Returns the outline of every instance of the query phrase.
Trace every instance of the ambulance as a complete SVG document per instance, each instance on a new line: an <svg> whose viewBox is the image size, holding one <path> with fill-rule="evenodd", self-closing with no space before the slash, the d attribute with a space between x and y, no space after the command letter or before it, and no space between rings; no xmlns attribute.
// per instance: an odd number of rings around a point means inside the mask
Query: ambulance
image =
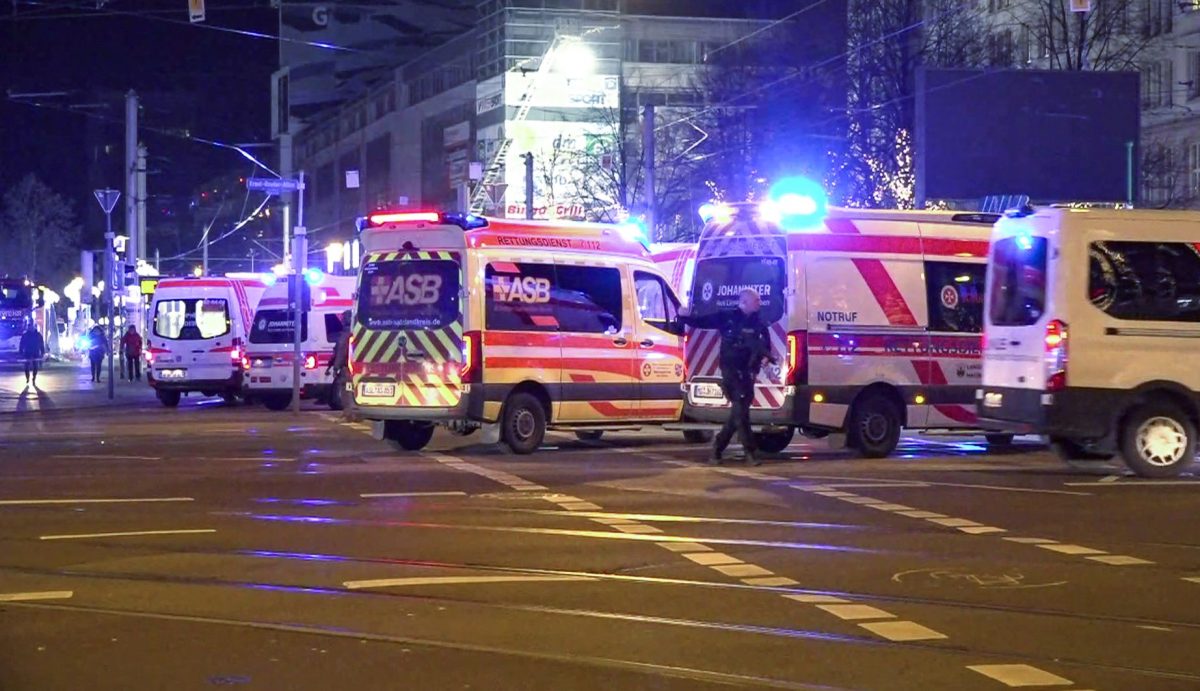
<svg viewBox="0 0 1200 691"><path fill-rule="evenodd" d="M289 285L285 280L268 287L260 301L252 322L244 362L244 393L247 400L261 400L269 410L284 410L292 400L293 382L294 316L289 309ZM331 363L335 344L343 329L342 315L354 307L353 295L357 279L353 276L333 276L312 268L303 272L301 298L305 305L305 316L301 323L301 398L322 400L335 408L340 399L334 399L335 385L333 375L326 372Z"/></svg>
<svg viewBox="0 0 1200 691"><path fill-rule="evenodd" d="M759 205L709 206L699 245L690 298L696 316L736 307L740 291L750 288L760 294L776 363L764 367L757 378L751 416L760 450L777 453L789 445L797 429L810 438L836 433L866 457L882 457L893 453L903 429L977 429L973 395L980 380L982 311L988 237L996 215L943 211L884 211L826 208L817 190L811 194L785 193ZM721 389L718 359L720 336L715 330L689 330L686 336L685 417L711 423L725 421L729 407ZM998 432L987 437L992 444L1010 443L1012 436Z"/></svg>
<svg viewBox="0 0 1200 691"><path fill-rule="evenodd" d="M163 406L176 407L185 393L198 392L206 396L220 396L228 402L235 401L243 386L242 360L254 311L267 286L259 278L202 277L198 278L170 278L161 280L155 291L150 314L150 328L145 337L144 352L149 382Z"/></svg>
<svg viewBox="0 0 1200 691"><path fill-rule="evenodd" d="M353 398L363 418L373 422L376 434L410 451L425 447L438 424L464 434L483 428L485 441L503 441L516 453L532 453L541 443L548 428L569 430L586 439L598 439L606 430L627 429L680 420L683 350L676 322L679 301L632 228L613 225L497 219L431 212L375 213L362 222L361 240L364 251L351 344Z"/></svg>
<svg viewBox="0 0 1200 691"><path fill-rule="evenodd" d="M668 280L672 288L683 303L687 305L687 294L693 278L697 248L697 243L655 243L650 245L651 259Z"/></svg>

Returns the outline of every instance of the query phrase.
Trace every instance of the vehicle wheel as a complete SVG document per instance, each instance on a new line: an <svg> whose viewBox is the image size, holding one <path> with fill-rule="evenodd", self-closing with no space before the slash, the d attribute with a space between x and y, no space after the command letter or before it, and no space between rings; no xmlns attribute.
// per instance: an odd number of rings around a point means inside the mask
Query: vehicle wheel
<svg viewBox="0 0 1200 691"><path fill-rule="evenodd" d="M601 429L597 431L579 431L575 432L575 436L580 440L587 441L597 441L601 439L604 433Z"/></svg>
<svg viewBox="0 0 1200 691"><path fill-rule="evenodd" d="M755 444L758 450L768 453L775 454L779 453L786 449L792 442L795 432L794 428L788 428L787 430L778 432L760 433L755 433Z"/></svg>
<svg viewBox="0 0 1200 691"><path fill-rule="evenodd" d="M501 438L513 452L521 455L533 453L542 443L546 428L546 414L539 400L529 393L520 392L512 395L505 404L502 414Z"/></svg>
<svg viewBox="0 0 1200 691"><path fill-rule="evenodd" d="M389 441L403 450L412 451L420 451L430 442L434 433L434 428L432 424L407 421L386 421L384 435Z"/></svg>
<svg viewBox="0 0 1200 691"><path fill-rule="evenodd" d="M682 433L686 442L694 444L706 444L711 442L713 437L713 432L706 430L686 430Z"/></svg>
<svg viewBox="0 0 1200 691"><path fill-rule="evenodd" d="M340 411L345 407L344 398L346 386L343 373L338 373L335 377L332 383L327 402L330 408L335 411Z"/></svg>
<svg viewBox="0 0 1200 691"><path fill-rule="evenodd" d="M1191 420L1176 406L1164 403L1150 403L1138 407L1126 417L1121 436L1122 455L1127 465L1141 477L1160 478L1176 476L1194 461L1196 452L1196 429Z"/></svg>
<svg viewBox="0 0 1200 691"><path fill-rule="evenodd" d="M848 431L852 446L869 459L886 457L894 451L899 441L902 426L901 415L892 402L878 394L867 394L854 404L851 416L851 425Z"/></svg>
<svg viewBox="0 0 1200 691"><path fill-rule="evenodd" d="M158 399L164 407L173 408L179 405L181 398L181 392L177 391L165 391L159 390L156 393Z"/></svg>
<svg viewBox="0 0 1200 691"><path fill-rule="evenodd" d="M1015 436L1012 434L989 434L985 435L986 442L990 447L999 448L1004 448L1012 446Z"/></svg>
<svg viewBox="0 0 1200 691"><path fill-rule="evenodd" d="M266 408L273 411L282 411L287 409L291 403L291 396L283 394L271 394L262 396L262 400Z"/></svg>
<svg viewBox="0 0 1200 691"><path fill-rule="evenodd" d="M236 394L230 392L226 392L221 394L221 398L227 406L232 406L238 404L238 398Z"/></svg>

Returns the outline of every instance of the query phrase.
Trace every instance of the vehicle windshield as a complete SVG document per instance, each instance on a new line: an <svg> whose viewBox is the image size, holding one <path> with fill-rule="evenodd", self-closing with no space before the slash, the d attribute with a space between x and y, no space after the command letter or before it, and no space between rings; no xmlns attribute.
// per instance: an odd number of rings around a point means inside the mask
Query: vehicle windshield
<svg viewBox="0 0 1200 691"><path fill-rule="evenodd" d="M32 289L28 286L22 285L0 284L0 309L29 309L33 306Z"/></svg>
<svg viewBox="0 0 1200 691"><path fill-rule="evenodd" d="M989 307L991 323L998 326L1029 326L1037 323L1045 310L1047 282L1047 238L1022 235L998 239L993 243L989 292Z"/></svg>
<svg viewBox="0 0 1200 691"><path fill-rule="evenodd" d="M702 260L697 264L691 300L696 315L701 316L723 310L736 308L742 291L749 288L757 291L762 300L761 314L764 322L769 324L781 319L785 311L785 300L786 278L784 258L773 256L752 257L725 257Z"/></svg>
<svg viewBox="0 0 1200 691"><path fill-rule="evenodd" d="M249 338L251 343L260 344L290 344L294 342L294 321L292 311L284 309L258 310L254 318ZM308 319L302 319L301 326L301 341L308 339Z"/></svg>
<svg viewBox="0 0 1200 691"><path fill-rule="evenodd" d="M415 329L434 329L446 326L457 320L460 314L460 269L457 262L450 260L393 260L366 263L361 272L359 305L357 313L359 322L368 328L384 330Z"/></svg>
<svg viewBox="0 0 1200 691"><path fill-rule="evenodd" d="M231 328L227 300L218 298L187 298L160 300L156 304L154 319L154 334L159 337L172 340L198 340L215 338L228 334Z"/></svg>

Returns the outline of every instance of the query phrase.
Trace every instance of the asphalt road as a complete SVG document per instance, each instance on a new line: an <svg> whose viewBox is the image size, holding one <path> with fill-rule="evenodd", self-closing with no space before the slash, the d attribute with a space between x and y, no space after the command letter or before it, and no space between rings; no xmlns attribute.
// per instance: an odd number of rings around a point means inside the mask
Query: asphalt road
<svg viewBox="0 0 1200 691"><path fill-rule="evenodd" d="M868 462L819 442L798 443L760 468L699 466L704 451L669 433L612 435L594 443L554 434L553 447L524 458L441 433L421 455L393 451L356 426L314 408L300 416L189 400L176 411L138 404L75 413L62 409L0 416L0 689L712 689L734 687L800 689L1200 689L1200 574L1199 479L1141 482L1112 467L1072 472L1033 443L996 455L973 441L930 437L905 441L902 458Z"/></svg>

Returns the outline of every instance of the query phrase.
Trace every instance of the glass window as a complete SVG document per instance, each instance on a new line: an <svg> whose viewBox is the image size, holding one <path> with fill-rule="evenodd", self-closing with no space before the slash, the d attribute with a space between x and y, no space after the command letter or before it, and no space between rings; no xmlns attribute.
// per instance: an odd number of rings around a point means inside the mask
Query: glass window
<svg viewBox="0 0 1200 691"><path fill-rule="evenodd" d="M977 333L982 332L984 293L986 265L955 262L925 262L928 297L930 330L934 332Z"/></svg>
<svg viewBox="0 0 1200 691"><path fill-rule="evenodd" d="M663 330L668 330L668 326L676 320L678 303L670 289L660 277L642 272L635 272L635 286L639 312L643 321L650 325Z"/></svg>
<svg viewBox="0 0 1200 691"><path fill-rule="evenodd" d="M725 257L703 260L697 264L691 299L695 313L699 316L736 307L742 290L755 289L762 299L762 319L768 324L778 321L784 314L786 281L784 258L775 256Z"/></svg>
<svg viewBox="0 0 1200 691"><path fill-rule="evenodd" d="M557 282L555 294L555 310L561 331L584 333L616 333L622 328L622 300L621 277L619 269L611 268L556 265Z"/></svg>
<svg viewBox="0 0 1200 691"><path fill-rule="evenodd" d="M251 343L260 344L289 344L294 342L294 320L291 310L285 309L271 309L269 310L259 310L255 315L249 338ZM307 320L302 320L301 341L308 339L308 327Z"/></svg>
<svg viewBox="0 0 1200 691"><path fill-rule="evenodd" d="M541 264L489 263L485 270L485 321L487 329L514 331L555 331L559 327L554 311L553 297L555 273L553 265Z"/></svg>
<svg viewBox="0 0 1200 691"><path fill-rule="evenodd" d="M210 339L226 335L230 329L230 323L227 299L190 298L182 299L161 300L156 303L154 329L155 335L172 340L195 340Z"/></svg>
<svg viewBox="0 0 1200 691"><path fill-rule="evenodd" d="M32 307L32 291L30 287L23 285L0 285L0 308L7 309L28 309Z"/></svg>
<svg viewBox="0 0 1200 691"><path fill-rule="evenodd" d="M324 315L326 337L327 343L336 343L344 328L344 326L340 315L328 313Z"/></svg>
<svg viewBox="0 0 1200 691"><path fill-rule="evenodd" d="M361 270L359 303L357 313L359 322L370 329L396 330L401 329L433 329L445 327L460 317L460 269L457 262L450 260L392 260L366 263Z"/></svg>
<svg viewBox="0 0 1200 691"><path fill-rule="evenodd" d="M1117 319L1149 321L1200 322L1200 251L1190 243L1120 241L1092 243L1089 248L1090 258L1088 296L1094 306Z"/></svg>
<svg viewBox="0 0 1200 691"><path fill-rule="evenodd" d="M998 326L1029 326L1037 323L1044 312L1047 282L1047 256L1048 242L1046 238L1026 235L1019 235L998 240L992 246L991 279L989 289L991 322Z"/></svg>

